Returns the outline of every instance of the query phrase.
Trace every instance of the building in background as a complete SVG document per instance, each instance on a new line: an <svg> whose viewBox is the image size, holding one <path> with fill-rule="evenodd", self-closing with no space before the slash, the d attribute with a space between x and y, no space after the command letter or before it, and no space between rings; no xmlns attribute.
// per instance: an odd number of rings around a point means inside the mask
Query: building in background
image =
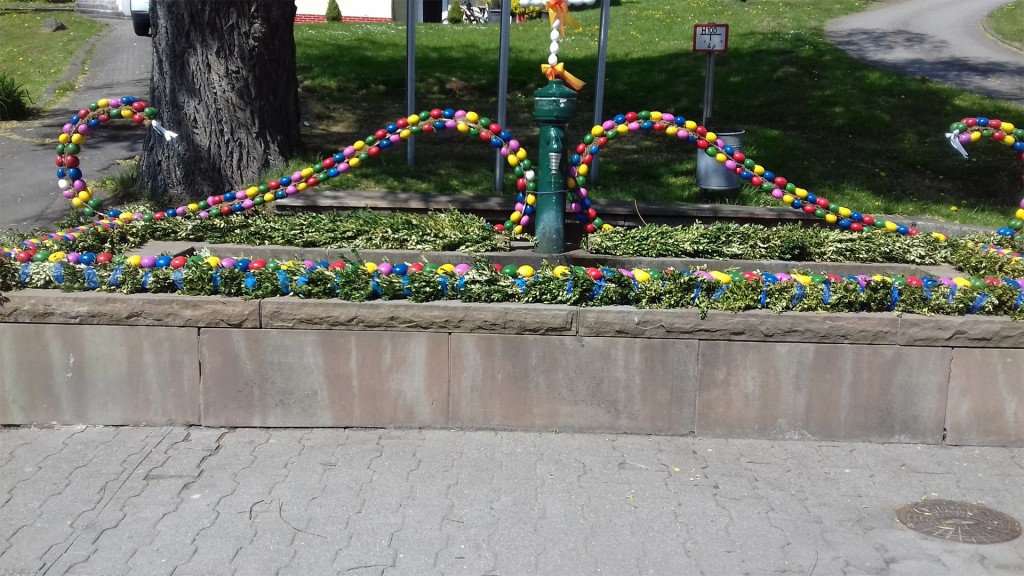
<svg viewBox="0 0 1024 576"><path fill-rule="evenodd" d="M345 22L387 22L407 20L407 0L337 0ZM126 18L130 16L129 0L76 0L76 11L89 15L112 18ZM295 21L299 23L312 22L323 22L329 0L295 0L297 11ZM448 6L456 0L417 0L421 6L419 22L440 22L446 17Z"/></svg>

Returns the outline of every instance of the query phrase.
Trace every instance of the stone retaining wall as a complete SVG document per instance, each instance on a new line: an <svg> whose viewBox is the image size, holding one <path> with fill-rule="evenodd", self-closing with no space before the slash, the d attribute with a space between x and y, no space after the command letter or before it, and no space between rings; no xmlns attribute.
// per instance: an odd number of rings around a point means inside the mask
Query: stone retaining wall
<svg viewBox="0 0 1024 576"><path fill-rule="evenodd" d="M1003 318L748 312L737 314L713 311L703 320L695 310L652 310L499 304L307 301L289 297L259 301L168 295L133 295L24 290L9 294L11 301L0 309L0 424L78 423L136 425L427 427L615 432L757 438L1024 446L1023 325Z"/></svg>

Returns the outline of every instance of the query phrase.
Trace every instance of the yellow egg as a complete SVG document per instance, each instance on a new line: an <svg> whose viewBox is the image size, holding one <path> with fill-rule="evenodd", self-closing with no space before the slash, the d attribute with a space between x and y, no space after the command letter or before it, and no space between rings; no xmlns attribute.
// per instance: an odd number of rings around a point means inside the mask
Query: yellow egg
<svg viewBox="0 0 1024 576"><path fill-rule="evenodd" d="M305 168L300 172L303 177L304 178L308 178L314 174L314 170L312 168L308 167L306 168Z"/></svg>
<svg viewBox="0 0 1024 576"><path fill-rule="evenodd" d="M364 149L365 147L365 142L361 140L359 141L358 141L353 144L353 148L358 151Z"/></svg>
<svg viewBox="0 0 1024 576"><path fill-rule="evenodd" d="M535 274L534 268L528 265L522 265L517 269L517 273L520 277L525 278L532 278Z"/></svg>
<svg viewBox="0 0 1024 576"><path fill-rule="evenodd" d="M354 168L358 167L361 163L361 160L357 157L353 157L348 160L350 167Z"/></svg>
<svg viewBox="0 0 1024 576"><path fill-rule="evenodd" d="M86 202L91 199L92 195L90 190L86 189L81 191L77 194L77 198L84 202Z"/></svg>
<svg viewBox="0 0 1024 576"><path fill-rule="evenodd" d="M479 119L479 115L474 111L470 111L468 112L467 112L465 117L468 122L472 123L476 123Z"/></svg>
<svg viewBox="0 0 1024 576"><path fill-rule="evenodd" d="M799 198L803 199L807 197L808 193L809 192L805 189L800 188L796 188L794 194Z"/></svg>
<svg viewBox="0 0 1024 576"><path fill-rule="evenodd" d="M838 220L838 219L834 214L830 213L826 213L825 217L824 218L827 223L831 224L835 224Z"/></svg>
<svg viewBox="0 0 1024 576"><path fill-rule="evenodd" d="M105 98L98 100L97 105L97 106L101 108L106 107L109 105L109 99Z"/></svg>
<svg viewBox="0 0 1024 576"><path fill-rule="evenodd" d="M191 203L187 205L187 209L191 212L194 212L199 210L199 205L195 203Z"/></svg>
<svg viewBox="0 0 1024 576"><path fill-rule="evenodd" d="M938 240L938 241L943 242L946 240L946 236L944 234L936 232L934 232L930 235Z"/></svg>
<svg viewBox="0 0 1024 576"><path fill-rule="evenodd" d="M400 133L400 138L404 139L408 139L412 134L411 130L407 129L403 129ZM468 127L460 123L459 128L459 132L468 132Z"/></svg>
<svg viewBox="0 0 1024 576"><path fill-rule="evenodd" d="M980 141L981 137L981 133L979 132L971 132L970 138L972 142Z"/></svg>
<svg viewBox="0 0 1024 576"><path fill-rule="evenodd" d="M141 256L137 255L132 255L126 259L126 264L131 267L135 267L136 268L140 266L141 260Z"/></svg>
<svg viewBox="0 0 1024 576"><path fill-rule="evenodd" d="M562 265L558 265L551 271L556 278L561 279L568 277L571 273L570 269L566 266Z"/></svg>
<svg viewBox="0 0 1024 576"><path fill-rule="evenodd" d="M586 176L588 174L589 170L589 166L585 164L581 164L578 168L578 175L582 176Z"/></svg>
<svg viewBox="0 0 1024 576"><path fill-rule="evenodd" d="M79 133L75 133L71 135L70 140L72 143L79 144L83 144L85 141L85 136Z"/></svg>
<svg viewBox="0 0 1024 576"><path fill-rule="evenodd" d="M124 118L130 118L133 114L133 113L132 109L128 108L129 109L122 109L120 112L121 117Z"/></svg>
<svg viewBox="0 0 1024 576"><path fill-rule="evenodd" d="M518 211L515 211L511 214L509 219L513 222L519 222L522 217L522 213Z"/></svg>
<svg viewBox="0 0 1024 576"><path fill-rule="evenodd" d="M782 198L782 202L786 204L791 204L794 200L795 199L793 195L789 194L784 194Z"/></svg>
<svg viewBox="0 0 1024 576"><path fill-rule="evenodd" d="M71 203L73 207L78 208L82 208L84 205L84 201L77 197L71 199Z"/></svg>
<svg viewBox="0 0 1024 576"><path fill-rule="evenodd" d="M710 274L715 280L724 284L730 283L732 279L729 275L724 273L720 271L711 271Z"/></svg>
<svg viewBox="0 0 1024 576"><path fill-rule="evenodd" d="M652 111L650 115L651 120L656 122L662 119L663 115L660 111Z"/></svg>
<svg viewBox="0 0 1024 576"><path fill-rule="evenodd" d="M276 198L274 194L269 192L264 194L263 198L265 202L273 202Z"/></svg>
<svg viewBox="0 0 1024 576"><path fill-rule="evenodd" d="M1010 135L1006 135L1002 143L1005 145L1011 146L1016 142L1016 138L1014 136Z"/></svg>
<svg viewBox="0 0 1024 576"><path fill-rule="evenodd" d="M1024 220L1024 208L1020 208L1016 210L1015 215L1016 219Z"/></svg>
<svg viewBox="0 0 1024 576"><path fill-rule="evenodd" d="M728 158L724 153L720 152L716 154L715 158L717 162L721 163L725 163Z"/></svg>
<svg viewBox="0 0 1024 576"><path fill-rule="evenodd" d="M613 229L613 227L611 224L605 223L604 223L601 228L602 231L608 231Z"/></svg>
<svg viewBox="0 0 1024 576"><path fill-rule="evenodd" d="M603 127L599 125L596 125L592 127L591 134L596 137L603 136L605 131L604 131Z"/></svg>
<svg viewBox="0 0 1024 576"><path fill-rule="evenodd" d="M527 205L531 205L532 206L536 204L536 196L533 194L528 194L526 197L526 201Z"/></svg>
<svg viewBox="0 0 1024 576"><path fill-rule="evenodd" d="M1011 132L1016 128L1015 125L1009 122L1003 122L1001 126L1001 130L1007 133Z"/></svg>
<svg viewBox="0 0 1024 576"><path fill-rule="evenodd" d="M714 132L708 131L705 136L705 138L709 141L713 143L717 141L718 140L718 136Z"/></svg>
<svg viewBox="0 0 1024 576"><path fill-rule="evenodd" d="M801 274L792 274L793 278L797 280L801 284L805 286L811 284L812 280L809 276Z"/></svg>
<svg viewBox="0 0 1024 576"><path fill-rule="evenodd" d="M620 134L624 134L628 132L628 126L624 124L621 124L616 126L615 131L619 133Z"/></svg>
<svg viewBox="0 0 1024 576"><path fill-rule="evenodd" d="M885 227L887 231L894 232L896 231L898 227L896 223L888 221L885 223Z"/></svg>
<svg viewBox="0 0 1024 576"><path fill-rule="evenodd" d="M518 165L519 163L519 159L514 155L508 155L507 158L507 162L510 166L514 167Z"/></svg>
<svg viewBox="0 0 1024 576"><path fill-rule="evenodd" d="M304 182L299 182L296 186L297 190L302 191L303 191L309 186Z"/></svg>
<svg viewBox="0 0 1024 576"><path fill-rule="evenodd" d="M651 275L647 271L640 269L634 269L633 271L634 279L639 282L643 283L648 281L651 279Z"/></svg>
<svg viewBox="0 0 1024 576"><path fill-rule="evenodd" d="M67 144L70 140L70 136L67 134L63 134L63 133L59 135L58 139L59 143L63 144Z"/></svg>
<svg viewBox="0 0 1024 576"><path fill-rule="evenodd" d="M668 136L674 136L676 135L678 131L678 127L674 125L667 126L665 131Z"/></svg>
<svg viewBox="0 0 1024 576"><path fill-rule="evenodd" d="M956 285L961 288L970 287L971 285L970 281L961 277L957 277L952 279Z"/></svg>
<svg viewBox="0 0 1024 576"><path fill-rule="evenodd" d="M453 264L447 263L449 264L444 264L440 266L439 266L438 270L447 273L453 273L455 268Z"/></svg>
<svg viewBox="0 0 1024 576"><path fill-rule="evenodd" d="M852 213L853 212L849 209L844 207L840 207L838 211L839 216L845 218L849 217Z"/></svg>
<svg viewBox="0 0 1024 576"><path fill-rule="evenodd" d="M420 120L419 116L417 114L413 114L409 116L408 116L407 120L409 125L412 126L417 124L421 121Z"/></svg>
<svg viewBox="0 0 1024 576"><path fill-rule="evenodd" d="M516 153L516 157L520 160L526 160L528 155L524 148L520 148Z"/></svg>
<svg viewBox="0 0 1024 576"><path fill-rule="evenodd" d="M755 164L755 165L753 169L754 174L760 176L764 174L765 170L763 166Z"/></svg>
<svg viewBox="0 0 1024 576"><path fill-rule="evenodd" d="M691 120L687 120L684 124L685 128L690 131L694 130L697 126L696 122Z"/></svg>
<svg viewBox="0 0 1024 576"><path fill-rule="evenodd" d="M252 198L259 194L259 188L255 186L250 186L246 191L247 196L251 198Z"/></svg>
<svg viewBox="0 0 1024 576"><path fill-rule="evenodd" d="M366 262L363 264L363 268L368 272L372 274L377 268L377 264L376 264L372 262Z"/></svg>
<svg viewBox="0 0 1024 576"><path fill-rule="evenodd" d="M516 225L513 229L513 233L518 235L522 233L523 229L524 228L520 225Z"/></svg>

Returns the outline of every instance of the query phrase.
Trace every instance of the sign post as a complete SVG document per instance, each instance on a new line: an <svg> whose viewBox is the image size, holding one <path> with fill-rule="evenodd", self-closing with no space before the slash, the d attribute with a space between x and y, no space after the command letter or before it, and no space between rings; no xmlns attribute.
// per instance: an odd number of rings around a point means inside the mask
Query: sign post
<svg viewBox="0 0 1024 576"><path fill-rule="evenodd" d="M728 24L707 23L709 24L694 24L693 48L694 52L707 54L707 60L702 125L707 126L711 123L713 114L713 106L715 59L716 54L726 52L728 48Z"/></svg>

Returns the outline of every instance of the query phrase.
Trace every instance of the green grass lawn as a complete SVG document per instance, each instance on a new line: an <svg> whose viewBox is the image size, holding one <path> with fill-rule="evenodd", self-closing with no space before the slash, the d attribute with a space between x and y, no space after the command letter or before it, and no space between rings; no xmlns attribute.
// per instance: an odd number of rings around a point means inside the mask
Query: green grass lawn
<svg viewBox="0 0 1024 576"><path fill-rule="evenodd" d="M942 137L951 122L976 114L1024 125L1024 108L978 96L920 78L906 77L863 65L829 43L822 28L827 19L866 8L871 0L686 0L625 0L611 10L604 119L629 111L656 110L701 120L705 57L691 53L693 25L701 21L730 24L730 52L718 58L714 113L720 126L746 129L744 150L765 167L818 194L862 212L927 216L995 226L1004 224L1021 199L1020 167L1005 148L981 144L970 147L971 157L964 161ZM324 24L296 26L296 39L311 158L335 152L405 114L405 27L400 24ZM499 26L453 26L426 24L417 28L417 108L461 108L495 116ZM404 147L335 184L349 188L475 193L492 193L494 153L488 146L452 133L418 138L416 171L406 169ZM617 140L603 151L599 184L594 190L594 199L619 199L701 201L694 183L695 154L692 148L660 136L634 136ZM546 82L538 67L547 58L548 21L532 21L512 27L507 128L535 155L537 133L532 120L532 93ZM572 12L584 29L570 32L560 52L567 69L584 80L595 79L600 11L591 9ZM593 125L594 85L581 91L577 121L569 128L574 145ZM772 205L769 196L746 190L731 202Z"/></svg>
<svg viewBox="0 0 1024 576"><path fill-rule="evenodd" d="M2 58L0 62L0 70L24 86L34 104L39 105L40 96L47 87L59 81L68 70L70 61L86 41L106 28L105 24L68 11L4 11L5 7L22 8L26 4L19 2L0 2L0 36L3 40ZM51 33L41 32L43 21L54 16L67 26L68 30Z"/></svg>
<svg viewBox="0 0 1024 576"><path fill-rule="evenodd" d="M1020 47L1024 47L1024 8L1018 0L1015 1L995 11L989 16L987 24L990 30L1001 38Z"/></svg>

